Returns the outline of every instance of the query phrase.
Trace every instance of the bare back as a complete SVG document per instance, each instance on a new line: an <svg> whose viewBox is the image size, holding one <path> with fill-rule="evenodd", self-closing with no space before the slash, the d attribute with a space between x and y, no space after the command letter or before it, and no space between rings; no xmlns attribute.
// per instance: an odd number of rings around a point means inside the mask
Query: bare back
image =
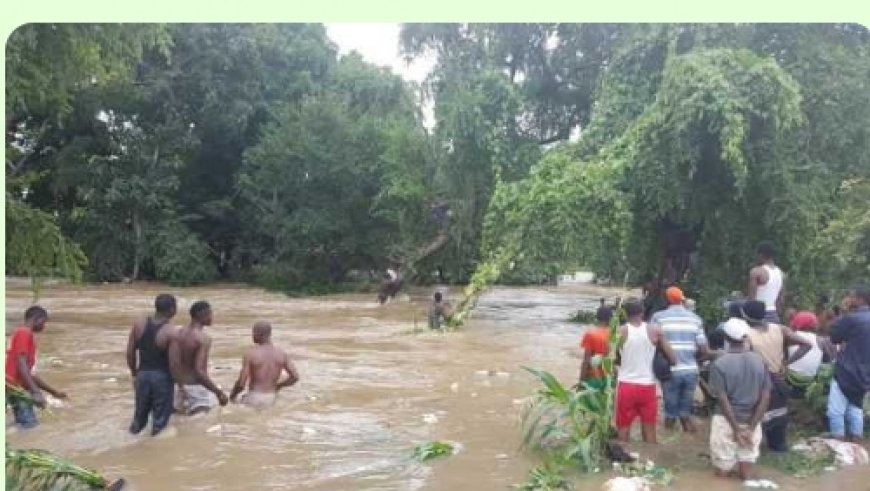
<svg viewBox="0 0 870 491"><path fill-rule="evenodd" d="M250 349L245 356L245 362L247 363L250 375L248 390L250 392L276 392L278 383L282 371L288 362L287 354L282 349L270 344L264 345L258 345Z"/></svg>
<svg viewBox="0 0 870 491"><path fill-rule="evenodd" d="M199 367L201 372L205 372L207 367L207 358L211 340L209 336L200 330L188 326L180 329L173 336L171 349L178 356L174 358L177 362L176 382L182 384L198 384L197 369L197 361L201 365L206 365ZM200 352L205 349L204 355Z"/></svg>

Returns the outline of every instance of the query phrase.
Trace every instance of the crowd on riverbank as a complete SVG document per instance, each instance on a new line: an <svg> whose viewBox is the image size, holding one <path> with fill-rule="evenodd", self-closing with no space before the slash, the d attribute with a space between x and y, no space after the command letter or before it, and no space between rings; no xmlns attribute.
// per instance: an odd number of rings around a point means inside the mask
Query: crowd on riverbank
<svg viewBox="0 0 870 491"><path fill-rule="evenodd" d="M746 295L735 295L723 306L726 313L721 324L707 331L701 318L693 312L693 304L678 286L671 285L657 298L632 299L622 305L627 320L619 328L619 340L616 350L616 395L614 421L619 439L627 442L631 425L639 418L644 442L655 443L658 418L657 386L662 390L665 428L674 428L678 420L686 432L697 432L694 410L697 391L703 393L713 407L709 438L711 459L718 475L749 478L763 442L769 452L788 452L789 400L800 397L808 382L818 378L824 365L833 364L833 375L827 389L826 421L830 438L862 445L864 434L863 400L870 387L870 289L859 285L846 292L839 306L817 312L782 307L786 276L774 261L775 251L770 243L761 243L757 249L757 264L750 272ZM597 326L585 332L580 343L584 353L580 371L580 387L601 384L605 376L601 361L610 354L610 320L617 310L603 303L596 313Z"/></svg>

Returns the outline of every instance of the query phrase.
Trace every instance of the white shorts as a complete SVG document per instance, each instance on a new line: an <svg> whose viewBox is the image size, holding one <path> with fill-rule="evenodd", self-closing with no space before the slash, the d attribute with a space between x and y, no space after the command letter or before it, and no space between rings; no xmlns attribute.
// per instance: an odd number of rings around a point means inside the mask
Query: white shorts
<svg viewBox="0 0 870 491"><path fill-rule="evenodd" d="M710 446L712 462L715 467L725 472L732 471L738 462L747 463L755 463L760 454L759 450L762 437L761 424L757 425L751 436L751 445L747 447L739 447L730 425L725 417L717 414L712 417L711 424ZM747 428L744 424L740 428Z"/></svg>
<svg viewBox="0 0 870 491"><path fill-rule="evenodd" d="M199 409L209 409L215 405L216 400L211 392L202 385L197 384L195 385L184 385L186 396L182 395L181 391L177 390L175 397L175 406L179 413L184 414L189 414Z"/></svg>
<svg viewBox="0 0 870 491"><path fill-rule="evenodd" d="M272 406L276 402L277 392L246 392L241 398L242 403L250 407L261 409Z"/></svg>

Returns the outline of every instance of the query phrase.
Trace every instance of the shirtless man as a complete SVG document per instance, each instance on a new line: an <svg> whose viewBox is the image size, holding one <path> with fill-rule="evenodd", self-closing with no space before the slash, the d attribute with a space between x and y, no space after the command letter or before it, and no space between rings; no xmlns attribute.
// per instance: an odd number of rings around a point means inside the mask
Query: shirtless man
<svg viewBox="0 0 870 491"><path fill-rule="evenodd" d="M173 377L178 386L176 410L181 414L190 415L209 411L212 405L209 395L209 391L216 396L221 406L225 406L229 402L226 394L212 382L208 374L208 357L212 339L204 331L204 327L212 325L212 312L209 304L204 301L197 301L190 308L191 323L179 330L169 343L169 362Z"/></svg>
<svg viewBox="0 0 870 491"><path fill-rule="evenodd" d="M299 379L298 373L285 351L271 344L271 324L261 321L253 325L252 335L255 346L249 349L243 358L241 372L229 398L233 403L247 385L247 391L242 398L241 402L247 405L260 408L272 405L275 400L278 390L294 385ZM278 381L282 371L286 371L288 375L283 381Z"/></svg>

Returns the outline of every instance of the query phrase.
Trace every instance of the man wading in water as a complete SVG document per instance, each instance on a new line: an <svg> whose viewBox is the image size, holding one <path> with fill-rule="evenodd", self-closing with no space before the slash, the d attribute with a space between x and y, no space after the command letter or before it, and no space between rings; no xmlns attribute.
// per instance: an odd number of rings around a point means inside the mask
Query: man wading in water
<svg viewBox="0 0 870 491"><path fill-rule="evenodd" d="M128 340L126 357L133 381L135 400L135 407L133 419L129 429L132 434L139 434L146 426L150 415L152 419L152 436L156 435L166 427L173 410L173 379L171 375L167 353L168 346L175 333L175 328L167 325L176 313L176 300L172 295L162 294L155 298L155 314L151 317L141 318L134 321Z"/></svg>
<svg viewBox="0 0 870 491"><path fill-rule="evenodd" d="M249 349L243 358L241 372L230 396L230 400L235 402L238 395L247 387L247 391L241 399L242 403L253 407L262 408L273 404L278 390L294 385L299 379L298 373L285 351L273 345L271 341L271 324L264 322L257 322L252 329L252 335L255 346ZM282 381L278 381L282 371L286 371L289 376Z"/></svg>
<svg viewBox="0 0 870 491"><path fill-rule="evenodd" d="M204 328L212 324L212 313L209 303L199 300L190 307L191 322L174 336L169 345L169 361L173 376L178 385L177 410L180 414L191 415L209 411L212 405L209 395L209 391L216 396L221 406L225 406L229 402L226 394L212 382L208 375L208 356L212 339L204 332Z"/></svg>
<svg viewBox="0 0 870 491"><path fill-rule="evenodd" d="M48 319L48 312L40 306L32 306L25 311L25 323L14 330L9 340L9 347L6 353L6 383L29 392L32 400L22 400L11 397L7 390L7 402L13 409L15 425L23 429L29 429L39 425L33 407L45 408L46 400L41 391L44 391L59 399L67 399L66 393L52 388L35 373L37 346L34 334L42 332Z"/></svg>

